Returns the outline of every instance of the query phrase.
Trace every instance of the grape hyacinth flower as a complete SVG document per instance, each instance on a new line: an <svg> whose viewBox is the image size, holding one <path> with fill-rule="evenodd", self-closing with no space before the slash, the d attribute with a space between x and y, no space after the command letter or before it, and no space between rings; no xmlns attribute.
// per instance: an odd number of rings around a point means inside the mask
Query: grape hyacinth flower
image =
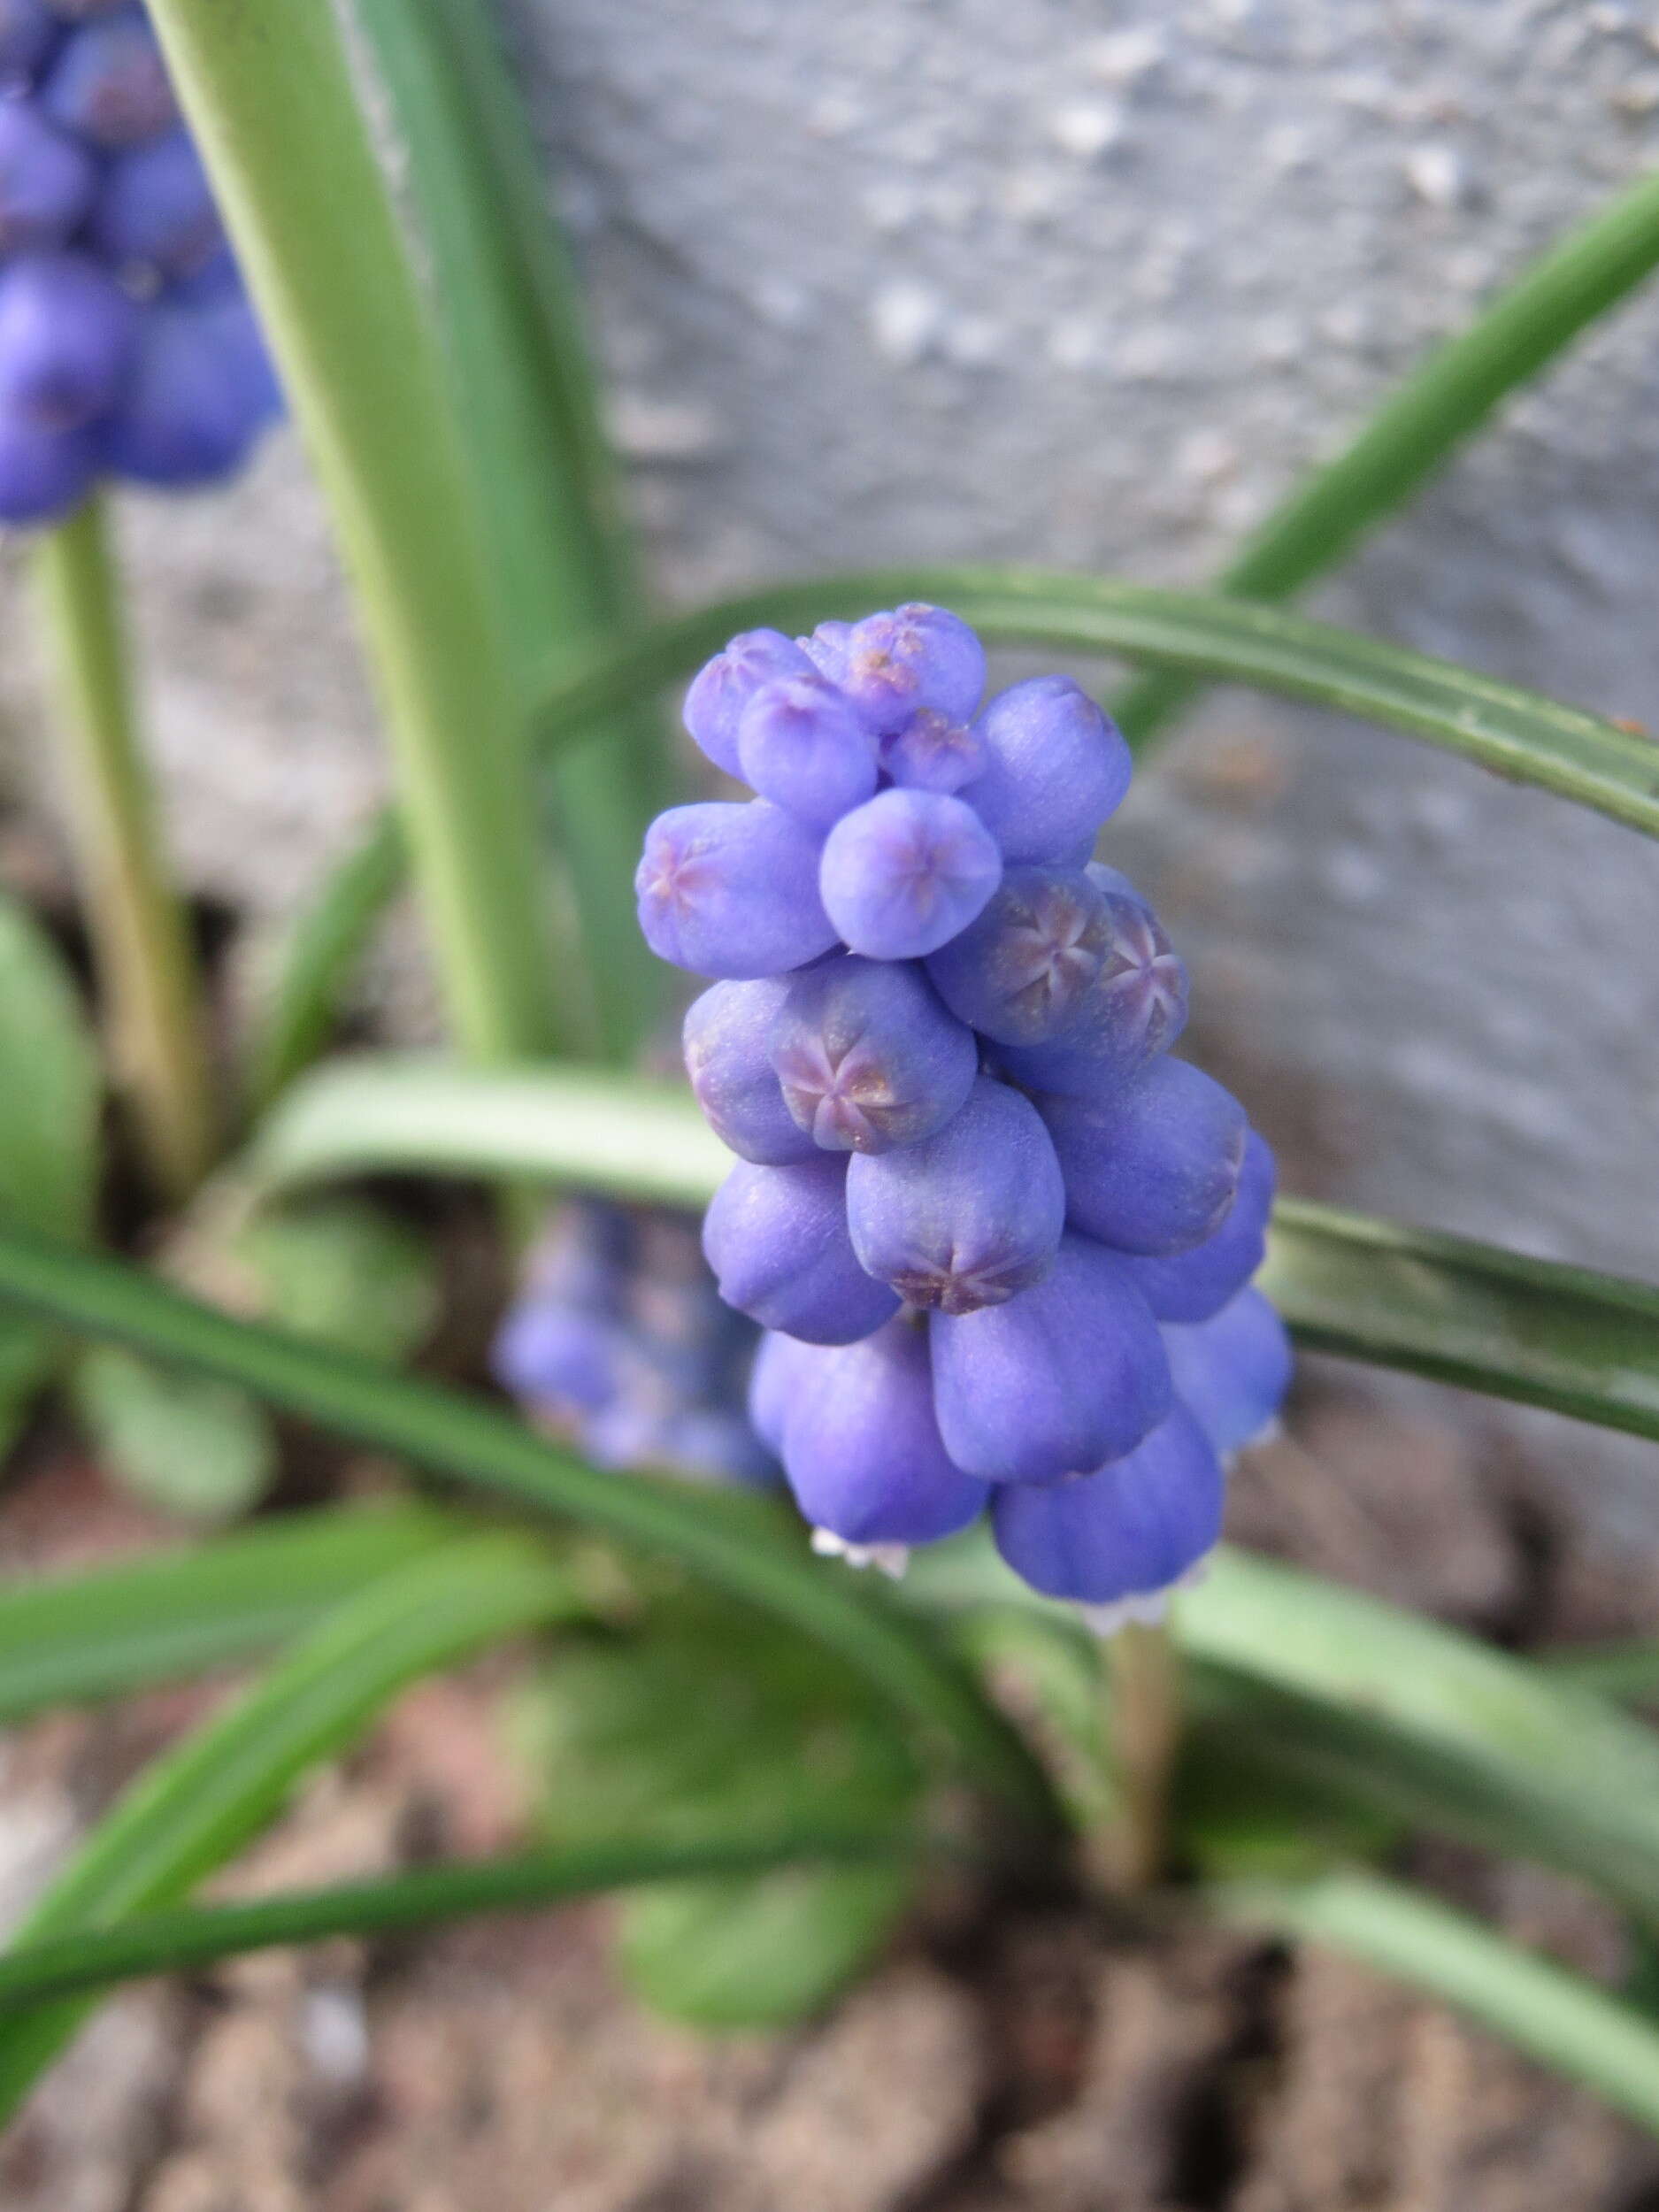
<svg viewBox="0 0 1659 2212"><path fill-rule="evenodd" d="M919 967L844 955L826 960L795 979L772 1026L768 1045L770 1065L793 1120L823 1149L879 1154L929 1138L954 1118L965 1102L978 1074L978 1047L971 1031L945 1010Z"/></svg>
<svg viewBox="0 0 1659 2212"><path fill-rule="evenodd" d="M183 127L160 49L140 0L0 0L0 524L47 524L64 518L105 475L173 489L220 482L242 464L259 432L281 411L280 395L197 154Z"/></svg>
<svg viewBox="0 0 1659 2212"><path fill-rule="evenodd" d="M541 1426L611 1468L655 1468L703 1480L766 1485L777 1479L777 1457L748 1417L745 1403L759 1332L721 1302L700 1253L695 1220L670 1212L649 1214L594 1201L561 1208L532 1257L524 1286L501 1325L491 1354L495 1379Z"/></svg>
<svg viewBox="0 0 1659 2212"><path fill-rule="evenodd" d="M740 1159L708 1210L703 1246L725 1299L765 1327L747 1401L756 1448L776 1453L818 1549L883 1568L984 1517L1008 1566L1043 1594L1077 1603L1100 1630L1158 1617L1169 1594L1198 1573L1220 1530L1226 1462L1271 1426L1291 1378L1284 1326L1249 1281L1263 1257L1273 1158L1235 1099L1196 1068L1167 1056L1187 1018L1187 975L1149 904L1124 875L1092 859L1096 835L1126 794L1131 758L1119 732L1069 678L1038 678L984 701L985 656L969 627L943 610L913 604L791 640L766 629L735 637L689 687L686 727L710 760L760 795L671 810L649 831L638 879L642 927L655 949L695 973L719 978L686 1017L686 1065L709 1121ZM572 1328L558 1342L573 1388L593 1389L590 1340Z"/></svg>

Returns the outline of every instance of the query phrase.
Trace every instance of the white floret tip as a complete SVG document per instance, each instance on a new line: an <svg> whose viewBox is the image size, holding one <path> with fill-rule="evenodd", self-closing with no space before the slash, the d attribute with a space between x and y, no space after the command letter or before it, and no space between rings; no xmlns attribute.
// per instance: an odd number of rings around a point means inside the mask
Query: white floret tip
<svg viewBox="0 0 1659 2212"><path fill-rule="evenodd" d="M1164 1622L1171 1601L1181 1592L1194 1588L1206 1578L1214 1552L1199 1560L1173 1583L1156 1591L1129 1594L1115 1601L1094 1605L1079 1605L1077 1611L1087 1630L1102 1640L1110 1639L1128 1624L1154 1627Z"/></svg>
<svg viewBox="0 0 1659 2212"><path fill-rule="evenodd" d="M873 1568L894 1581L902 1579L908 1569L910 1546L895 1543L864 1545L849 1543L826 1528L818 1527L812 1531L811 1548L819 1556L838 1558L849 1567L860 1570Z"/></svg>

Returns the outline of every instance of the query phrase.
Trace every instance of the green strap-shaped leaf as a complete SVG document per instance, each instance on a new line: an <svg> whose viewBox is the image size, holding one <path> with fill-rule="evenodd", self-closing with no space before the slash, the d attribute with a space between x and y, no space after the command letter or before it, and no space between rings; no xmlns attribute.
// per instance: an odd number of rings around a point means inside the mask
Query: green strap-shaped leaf
<svg viewBox="0 0 1659 2212"><path fill-rule="evenodd" d="M503 1533L465 1539L386 1575L342 1605L248 1694L150 1767L104 1818L29 1916L20 1933L26 1942L111 1926L130 1914L171 1906L234 1853L274 1815L300 1776L350 1741L402 1686L484 1643L585 1609L572 1581L532 1540ZM6 2115L78 2025L85 2006L69 1999L25 2014L0 2030L0 2116Z"/></svg>
<svg viewBox="0 0 1659 2212"><path fill-rule="evenodd" d="M805 1827L734 1838L603 1840L482 1863L447 1865L317 1891L280 1893L253 1901L142 1914L105 1929L31 1941L0 1955L0 2016L124 1979L197 1968L252 1950L316 1942L339 1936L371 1938L490 1913L522 1911L605 1891L692 1878L755 1876L787 1867L837 1867L909 1863L921 1845L900 1831Z"/></svg>
<svg viewBox="0 0 1659 2212"><path fill-rule="evenodd" d="M49 1234L81 1240L90 1232L99 1179L99 1125L104 1080L80 994L63 956L26 906L0 896L0 1056L11 1076L0 1087L0 1215Z"/></svg>
<svg viewBox="0 0 1659 2212"><path fill-rule="evenodd" d="M1594 1423L1659 1438L1659 1288L1393 1223L1286 1199L1276 1210L1269 1264L1261 1280L1305 1345L1563 1411ZM267 1118L244 1165L255 1183L274 1190L369 1172L420 1171L540 1180L687 1205L703 1204L731 1164L684 1089L575 1069L475 1071L431 1057L367 1055L337 1062L293 1088Z"/></svg>
<svg viewBox="0 0 1659 2212"><path fill-rule="evenodd" d="M1530 380L1597 319L1627 297L1659 265L1659 173L1647 173L1533 263L1467 326L1437 349L1390 395L1348 446L1300 480L1254 533L1218 581L1222 591L1262 601L1280 601L1334 566L1376 526L1399 509L1506 396ZM1125 725L1143 742L1184 705L1195 687L1168 674L1142 678L1117 704Z"/></svg>
<svg viewBox="0 0 1659 2212"><path fill-rule="evenodd" d="M642 632L628 643L550 671L535 726L549 748L590 735L600 722L690 671L738 630L764 625L795 630L916 597L949 604L993 643L1041 646L1071 655L1108 655L1190 676L1227 680L1361 717L1599 810L1649 834L1659 834L1659 749L1645 736L1475 672L1270 608L1108 580L1026 568L976 566L882 569L782 585L725 601ZM352 964L351 928L365 943L377 911L367 895L395 879L401 840L384 817L326 879L311 920L298 933L293 965L277 986L288 1041L266 1056L291 1074L327 1023L324 995L339 993Z"/></svg>
<svg viewBox="0 0 1659 2212"><path fill-rule="evenodd" d="M1650 1706L1659 1700L1659 1640L1642 1638L1565 1647L1541 1654L1541 1661L1555 1677L1604 1697L1637 1706Z"/></svg>
<svg viewBox="0 0 1659 2212"><path fill-rule="evenodd" d="M772 1612L842 1652L952 1748L963 1768L1041 1825L1057 1817L1051 1792L1022 1740L986 1700L968 1672L885 1593L811 1561L799 1523L757 1495L604 1473L554 1448L481 1400L226 1316L173 1292L133 1267L0 1232L0 1301L239 1385L278 1407L535 1511L577 1520L628 1544L671 1557L729 1593Z"/></svg>
<svg viewBox="0 0 1659 2212"><path fill-rule="evenodd" d="M499 48L499 27L473 0L358 0L357 12L386 81L403 152L403 181L421 231L432 300L451 373L451 403L482 509L493 593L521 680L527 685L546 653L611 635L642 618L614 465L606 449L572 275L553 226L519 93ZM636 929L632 880L641 838L654 805L661 732L639 711L606 731L604 743L557 758L550 772L560 856L581 929L561 950L559 988L597 1049L626 1058L659 1014L667 979Z"/></svg>
<svg viewBox="0 0 1659 2212"><path fill-rule="evenodd" d="M1659 1920L1659 1738L1617 1709L1532 1663L1489 1648L1457 1632L1266 1559L1227 1548L1179 1610L1180 1643L1203 1668L1210 1698L1256 1726L1310 1747L1357 1799L1494 1848L1550 1863L1592 1881L1646 1919Z"/></svg>
<svg viewBox="0 0 1659 2212"><path fill-rule="evenodd" d="M337 528L379 679L411 845L450 1022L471 1056L496 1061L543 1049L552 1028L533 810L518 718L521 695L492 593L480 513L450 403L447 368L352 72L344 29L330 0L153 0L149 11Z"/></svg>
<svg viewBox="0 0 1659 2212"><path fill-rule="evenodd" d="M147 1555L124 1564L0 1585L0 1722L10 1725L36 1712L169 1682L244 1661L311 1629L325 1613L378 1576L452 1540L464 1524L424 1505L388 1503L279 1516L188 1552Z"/></svg>
<svg viewBox="0 0 1659 2212"><path fill-rule="evenodd" d="M1370 1811L1556 1867L1590 1881L1644 1919L1659 1919L1659 1739L1641 1724L1536 1664L1490 1648L1457 1632L1287 1566L1223 1546L1204 1579L1172 1609L1175 1634L1188 1663L1194 1716L1200 1731L1220 1732L1294 1783L1299 1778ZM903 1589L910 1602L962 1613L1001 1606L1036 1611L1079 1633L1074 1613L1032 1594L1000 1561L982 1530L917 1554Z"/></svg>
<svg viewBox="0 0 1659 2212"><path fill-rule="evenodd" d="M388 810L380 814L365 836L326 872L318 893L270 947L262 967L255 1023L245 1052L247 1105L251 1113L260 1113L326 1046L370 941L403 881L409 853L398 814Z"/></svg>
<svg viewBox="0 0 1659 2212"><path fill-rule="evenodd" d="M649 1202L702 1207L731 1167L732 1156L707 1126L684 1084L648 1081L565 1064L485 1072L434 1055L364 1054L339 1056L292 1087L266 1117L240 1165L257 1189L273 1193L365 1174L411 1172L564 1184Z"/></svg>
<svg viewBox="0 0 1659 2212"><path fill-rule="evenodd" d="M1601 1986L1520 1947L1478 1921L1424 1893L1357 1872L1337 1872L1304 1883L1242 1883L1217 1886L1206 1894L1211 1910L1231 1923L1328 1947L1454 2006L1532 2057L1590 2088L1652 2131L1659 2132L1659 2024Z"/></svg>
<svg viewBox="0 0 1659 2212"><path fill-rule="evenodd" d="M1659 1439L1659 1287L1510 1252L1476 1241L1296 1201L1282 1201L1275 1210L1268 1261L1259 1280L1304 1345L1545 1407L1602 1425Z"/></svg>
<svg viewBox="0 0 1659 2212"><path fill-rule="evenodd" d="M1604 719L1445 661L1272 608L1122 581L1017 567L966 566L873 571L780 585L708 607L552 673L540 721L546 742L569 741L597 715L615 710L693 668L735 631L767 624L789 630L913 596L947 603L992 641L1111 657L1245 684L1391 726L1517 781L1535 784L1652 834L1659 833L1659 747Z"/></svg>

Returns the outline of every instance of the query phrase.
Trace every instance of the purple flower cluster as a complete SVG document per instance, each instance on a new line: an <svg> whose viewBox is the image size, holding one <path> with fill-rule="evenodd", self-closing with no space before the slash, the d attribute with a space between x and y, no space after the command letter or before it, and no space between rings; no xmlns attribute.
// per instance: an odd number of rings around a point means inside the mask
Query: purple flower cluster
<svg viewBox="0 0 1659 2212"><path fill-rule="evenodd" d="M0 523L31 524L62 518L104 473L166 488L201 485L230 474L281 404L277 385L199 158L183 127L156 37L138 0L0 0Z"/></svg>
<svg viewBox="0 0 1659 2212"><path fill-rule="evenodd" d="M1271 1423L1289 1379L1283 1326L1248 1283L1261 1260L1275 1171L1238 1102L1197 1068L1166 1056L1187 1020L1187 977L1149 905L1123 876L1091 861L1096 834L1126 793L1132 765L1123 736L1076 684L1056 676L1021 683L982 703L986 657L972 630L944 610L911 604L793 641L769 630L737 636L693 681L686 727L710 760L759 795L671 809L650 827L636 879L642 930L658 955L714 980L685 1019L686 1065L708 1121L740 1159L707 1211L703 1246L726 1301L765 1326L749 1408L824 1548L877 1559L956 1532L987 1510L1003 1558L1038 1591L1106 1609L1102 1623L1154 1613L1217 1539L1225 1456Z"/></svg>
<svg viewBox="0 0 1659 2212"><path fill-rule="evenodd" d="M562 1208L532 1258L525 1286L497 1333L491 1357L497 1379L546 1429L577 1443L599 1463L618 1469L668 1468L694 1479L757 1484L775 1480L778 1466L747 1420L745 1390L758 1334L751 1324L723 1303L701 1255L695 1220L680 1213L636 1210L586 1200Z"/></svg>

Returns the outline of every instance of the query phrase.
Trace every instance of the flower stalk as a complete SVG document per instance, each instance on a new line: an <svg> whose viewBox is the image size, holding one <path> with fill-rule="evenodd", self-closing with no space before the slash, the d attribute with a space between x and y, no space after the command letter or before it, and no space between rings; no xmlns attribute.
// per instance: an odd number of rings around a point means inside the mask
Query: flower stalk
<svg viewBox="0 0 1659 2212"><path fill-rule="evenodd" d="M200 979L187 917L164 854L153 793L142 752L106 512L96 494L41 540L35 564L48 625L68 793L68 825L104 1007L109 1052L116 1083L126 1097L147 1171L158 1194L174 1203L189 1195L212 1164L217 1134Z"/></svg>
<svg viewBox="0 0 1659 2212"><path fill-rule="evenodd" d="M1182 1711L1179 1660L1167 1625L1129 1623L1106 1642L1102 1660L1109 1692L1108 1739L1115 1793L1115 1815L1097 1843L1097 1871L1110 1888L1123 1894L1137 1894L1156 1884L1167 1863L1171 1782L1181 1736Z"/></svg>

